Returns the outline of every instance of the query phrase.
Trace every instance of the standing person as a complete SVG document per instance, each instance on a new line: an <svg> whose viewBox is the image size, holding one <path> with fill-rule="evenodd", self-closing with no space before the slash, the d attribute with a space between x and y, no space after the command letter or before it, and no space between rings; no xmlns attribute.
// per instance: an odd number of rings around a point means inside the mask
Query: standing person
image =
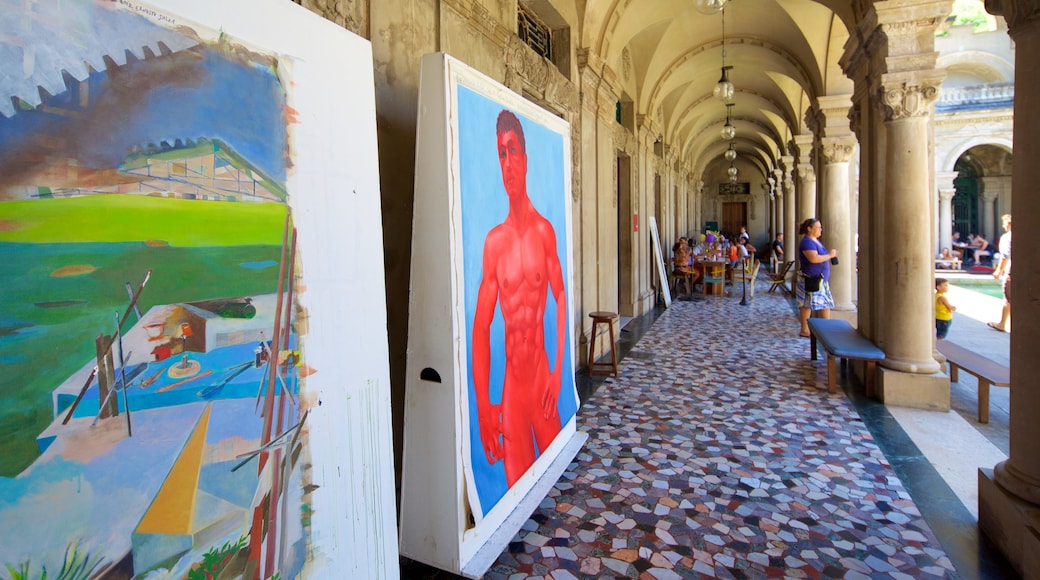
<svg viewBox="0 0 1040 580"><path fill-rule="evenodd" d="M774 262L774 272L778 272L780 268L782 268L785 261L784 247L783 240L784 235L782 232L776 234L775 238L771 245Z"/></svg>
<svg viewBox="0 0 1040 580"><path fill-rule="evenodd" d="M1006 332L1010 321L1011 309L1011 269L1012 221L1011 214L1004 214L1001 219L1005 233L999 238L998 249L1001 259L993 274L994 278L1003 279L1002 285L1004 298L1004 303L1002 307L1000 320L996 323L988 321L987 325L996 330Z"/></svg>
<svg viewBox="0 0 1040 580"><path fill-rule="evenodd" d="M808 218L801 226L798 232L804 236L799 244L799 252L798 256L800 272L796 289L796 297L799 307L800 331L798 336L809 337L808 319L815 310L821 318L829 318L829 311L835 306L829 287L830 268L831 262L837 255L837 249L828 250L819 240L822 230L822 223L815 218ZM806 292L806 277L822 276L819 291Z"/></svg>
<svg viewBox="0 0 1040 580"><path fill-rule="evenodd" d="M482 261L482 277L479 285L473 327L473 376L481 438L488 464L503 460L507 483L511 487L547 448L562 428L557 403L561 387L567 320L566 293L553 225L537 211L527 194L527 159L525 138L520 120L512 113L504 109L498 116L496 128L499 160L503 185L509 200L509 211L504 221L490 230L485 239ZM500 404L491 404L489 389L491 358L490 329L498 303L504 324L504 342L495 346L504 350L505 366ZM550 367L545 344L544 321L549 288L556 303L556 350L554 364Z"/></svg>
<svg viewBox="0 0 1040 580"><path fill-rule="evenodd" d="M947 279L943 278L935 278L935 285L936 292L935 297L935 316L936 336L937 340L945 340L952 322L953 313L957 309L947 299L947 295L949 288L949 283Z"/></svg>

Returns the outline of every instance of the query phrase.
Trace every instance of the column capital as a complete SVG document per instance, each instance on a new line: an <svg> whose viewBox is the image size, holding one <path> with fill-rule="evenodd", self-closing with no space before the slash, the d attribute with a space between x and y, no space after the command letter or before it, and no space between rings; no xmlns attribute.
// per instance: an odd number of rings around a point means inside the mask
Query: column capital
<svg viewBox="0 0 1040 580"><path fill-rule="evenodd" d="M798 153L798 158L799 164L808 164L811 160L811 155L815 139L815 135L811 133L801 134L795 135L793 139Z"/></svg>
<svg viewBox="0 0 1040 580"><path fill-rule="evenodd" d="M852 95L847 93L842 95L834 95L822 96L818 98L820 113L823 122L822 135L836 137L850 134L850 116L852 108Z"/></svg>
<svg viewBox="0 0 1040 580"><path fill-rule="evenodd" d="M797 167L800 180L805 181L815 181L816 177L814 169L812 165L808 163L800 163Z"/></svg>
<svg viewBox="0 0 1040 580"><path fill-rule="evenodd" d="M956 190L952 188L948 189L940 189L938 193L940 201L945 202L950 202L954 197L956 193Z"/></svg>
<svg viewBox="0 0 1040 580"><path fill-rule="evenodd" d="M941 71L932 71L934 75L930 74L926 77L917 73L897 73L883 75L880 90L880 99L886 122L905 119L930 116L933 109L934 102L938 99L940 86L945 73Z"/></svg>
<svg viewBox="0 0 1040 580"><path fill-rule="evenodd" d="M821 149L824 162L829 164L849 162L856 147L856 140L850 136L842 137L826 137L821 140Z"/></svg>
<svg viewBox="0 0 1040 580"><path fill-rule="evenodd" d="M940 191L947 189L954 189L954 181L960 173L956 171L939 171L935 173L936 184Z"/></svg>
<svg viewBox="0 0 1040 580"><path fill-rule="evenodd" d="M985 0L985 8L991 14L1004 16L1009 28L1009 35L1013 38L1019 33L1040 24L1040 0Z"/></svg>

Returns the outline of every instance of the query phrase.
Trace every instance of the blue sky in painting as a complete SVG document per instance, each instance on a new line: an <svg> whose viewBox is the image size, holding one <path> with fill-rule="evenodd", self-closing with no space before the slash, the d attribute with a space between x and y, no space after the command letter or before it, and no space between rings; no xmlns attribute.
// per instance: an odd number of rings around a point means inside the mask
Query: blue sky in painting
<svg viewBox="0 0 1040 580"><path fill-rule="evenodd" d="M477 293L482 274L483 242L488 232L508 215L508 197L503 186L497 148L496 120L499 112L509 107L459 85L458 90L458 110L459 152L467 344L471 340ZM539 213L553 225L565 284L569 293L567 206L571 202L566 192L564 156L569 154L562 135L514 111L521 122L524 131L528 158L527 184L529 197ZM486 515L508 491L503 462L487 463L480 435L472 373L467 371L469 411L470 462L482 510ZM578 409L572 361L569 316L564 344L558 344L555 324L557 307L549 291L543 320L545 343L550 365L554 364L557 349L563 349L563 378L557 406L562 424L566 424ZM489 390L492 403L500 403L504 373L504 327L500 309L497 304L491 328L491 364ZM472 346L468 344L469 370L472 366Z"/></svg>
<svg viewBox="0 0 1040 580"><path fill-rule="evenodd" d="M133 62L112 78L104 69L91 73L88 80L90 104L85 110L79 106L80 88L58 93L43 102L53 108L87 113L83 116L44 113L39 110L24 111L7 118L0 117L0 151L18 151L39 137L60 137L58 156L78 159L83 166L101 169L119 166L132 148L166 141L172 145L176 140L220 139L267 175L283 183L286 176L287 135L282 112L285 102L285 92L272 67L254 63L246 63L210 48L203 48L200 59L183 53ZM92 18L102 18L110 28L117 20L119 30L131 30L135 39L147 37L152 28L152 38L167 41L170 32L138 16L129 16L106 8L96 8ZM15 94L14 75L0 74L0 99ZM100 55L85 52L80 59L95 61ZM120 53L117 62L125 62L125 54ZM140 49L138 44L125 49ZM97 47L83 47L84 52ZM61 70L51 72L60 77Z"/></svg>

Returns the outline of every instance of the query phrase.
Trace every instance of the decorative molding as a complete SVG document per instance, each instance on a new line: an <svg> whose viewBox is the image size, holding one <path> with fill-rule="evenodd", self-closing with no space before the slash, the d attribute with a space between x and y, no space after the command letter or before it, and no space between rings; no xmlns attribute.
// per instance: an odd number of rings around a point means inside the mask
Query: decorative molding
<svg viewBox="0 0 1040 580"><path fill-rule="evenodd" d="M828 137L821 140L821 151L824 163L828 164L845 163L849 162L855 149L856 141L846 137Z"/></svg>
<svg viewBox="0 0 1040 580"><path fill-rule="evenodd" d="M899 81L892 83L883 83L880 89L880 99L883 109L884 118L886 122L905 119L929 116L939 95L939 84L911 84Z"/></svg>
<svg viewBox="0 0 1040 580"><path fill-rule="evenodd" d="M369 0L339 0L332 2L317 0L292 0L297 4L366 39L370 39Z"/></svg>
<svg viewBox="0 0 1040 580"><path fill-rule="evenodd" d="M816 182L816 177L814 169L812 165L807 163L799 163L797 167L799 179L803 182Z"/></svg>
<svg viewBox="0 0 1040 580"><path fill-rule="evenodd" d="M1040 24L1040 0L985 0L985 8L990 14L1004 16L1009 28L1009 35L1013 38L1019 33L1030 27Z"/></svg>

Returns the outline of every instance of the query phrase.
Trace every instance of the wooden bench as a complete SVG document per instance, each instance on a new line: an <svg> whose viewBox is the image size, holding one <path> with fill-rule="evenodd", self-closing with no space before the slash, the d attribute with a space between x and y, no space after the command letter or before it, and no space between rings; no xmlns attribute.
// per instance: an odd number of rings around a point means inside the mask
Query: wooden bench
<svg viewBox="0 0 1040 580"><path fill-rule="evenodd" d="M958 371L962 369L978 378L978 419L980 423L989 423L989 395L991 386L1004 387L1010 387L1010 369L1006 366L1000 364L961 346L945 340L936 341L937 349L945 357L950 366L950 380L958 383Z"/></svg>
<svg viewBox="0 0 1040 580"><path fill-rule="evenodd" d="M836 359L855 360L866 360L866 370L865 383L867 396L874 396L874 379L877 361L885 360L885 353L862 335L845 320L836 319L810 318L808 322L810 334L811 360L817 360L817 343L830 355L827 359L828 385L828 393L836 393Z"/></svg>

